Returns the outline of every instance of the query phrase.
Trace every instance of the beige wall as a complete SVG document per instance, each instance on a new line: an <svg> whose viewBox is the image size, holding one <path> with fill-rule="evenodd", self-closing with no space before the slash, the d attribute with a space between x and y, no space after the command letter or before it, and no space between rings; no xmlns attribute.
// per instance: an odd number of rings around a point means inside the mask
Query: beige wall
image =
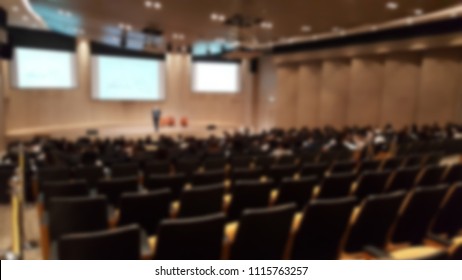
<svg viewBox="0 0 462 280"><path fill-rule="evenodd" d="M347 125L380 125L391 123L398 127L414 123L445 123L449 121L462 122L462 50L460 46L437 47L426 50L402 49L403 44L399 43L400 49L387 48L387 52L372 52L369 46L363 55L360 49L349 52L322 51L317 55L312 53L276 56L271 59L273 63L269 70L260 72L260 82L264 84L274 76L276 82L272 85L278 98L271 104L264 100L260 107L260 120L264 120L264 127L275 125L284 127L330 125L338 126ZM284 121L278 121L268 114L285 117ZM293 83L298 78L298 86L295 93Z"/></svg>
<svg viewBox="0 0 462 280"><path fill-rule="evenodd" d="M8 100L6 108L6 129L9 134L20 133L30 131L34 132L49 131L71 128L95 127L118 124L151 125L150 112L155 102L105 102L93 100L91 96L91 84L90 49L87 41L79 40L77 50L77 62L79 86L74 90L65 91L57 90L18 90L11 87L9 83L4 87ZM166 100L156 103L162 108L164 115L170 115L178 118L184 116L189 118L192 125L196 124L201 125L208 123L213 123L233 126L244 125L249 125L252 120L251 110L252 102L252 80L249 73L247 62L242 63L242 89L239 94L231 95L197 94L190 91L190 57L186 55L173 54L166 57ZM3 61L1 66L5 76L5 80L9 82L9 62Z"/></svg>

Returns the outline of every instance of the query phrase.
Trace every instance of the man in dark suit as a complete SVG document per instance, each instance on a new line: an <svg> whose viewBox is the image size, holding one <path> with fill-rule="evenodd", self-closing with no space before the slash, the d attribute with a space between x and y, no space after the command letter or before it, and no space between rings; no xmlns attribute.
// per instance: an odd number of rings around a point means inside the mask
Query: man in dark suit
<svg viewBox="0 0 462 280"><path fill-rule="evenodd" d="M159 108L155 107L154 108L152 112L153 120L154 124L154 128L156 132L159 130L159 125L161 117L161 110Z"/></svg>

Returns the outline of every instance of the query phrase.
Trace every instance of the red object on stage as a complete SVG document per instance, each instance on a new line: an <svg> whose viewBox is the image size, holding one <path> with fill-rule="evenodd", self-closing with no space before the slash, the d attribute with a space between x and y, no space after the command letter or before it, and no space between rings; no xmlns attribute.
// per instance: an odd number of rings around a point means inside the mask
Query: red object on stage
<svg viewBox="0 0 462 280"><path fill-rule="evenodd" d="M180 119L180 123L182 127L187 127L189 123L188 119L189 118L183 117Z"/></svg>

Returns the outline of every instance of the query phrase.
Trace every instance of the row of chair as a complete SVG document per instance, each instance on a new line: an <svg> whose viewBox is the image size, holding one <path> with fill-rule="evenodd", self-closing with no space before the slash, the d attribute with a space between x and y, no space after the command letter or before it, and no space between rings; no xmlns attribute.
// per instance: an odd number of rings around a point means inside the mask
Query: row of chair
<svg viewBox="0 0 462 280"><path fill-rule="evenodd" d="M449 249L462 228L462 217L456 213L462 213L462 183L451 187L438 186L378 195L368 197L359 204L354 198L318 199L308 203L302 213L298 213L296 204L285 204L272 207L248 207L237 216L237 221L226 224L226 216L222 213L191 217L168 218L168 207L162 201L167 200L168 190L160 191L154 194L138 195L146 199L144 203L139 200L130 200L134 195L125 195L127 204L121 206L117 229L108 229L108 218L107 203L104 197L82 198L55 198L51 200L48 215L48 219L53 256L62 259L127 259L138 258L146 254L157 259L217 259L221 258L242 259L337 259L347 254L353 255L359 253L377 258L433 259L462 258L460 249L450 253ZM155 236L150 238L149 246L139 244L147 244L140 232ZM426 239L431 239L441 245L429 247L425 245ZM403 249L391 249L391 245L400 245L404 243L411 245ZM156 217L155 212L165 214ZM157 196L158 201L151 200ZM147 226L156 223L154 227Z"/></svg>

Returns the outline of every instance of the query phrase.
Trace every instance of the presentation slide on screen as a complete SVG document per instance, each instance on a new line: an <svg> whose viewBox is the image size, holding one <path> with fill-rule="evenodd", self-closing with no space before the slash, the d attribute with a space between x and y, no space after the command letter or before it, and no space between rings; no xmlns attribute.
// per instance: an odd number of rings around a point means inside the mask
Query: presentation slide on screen
<svg viewBox="0 0 462 280"><path fill-rule="evenodd" d="M93 98L100 100L125 101L152 101L164 99L164 61L145 58L133 58L99 55L101 56L93 56Z"/></svg>
<svg viewBox="0 0 462 280"><path fill-rule="evenodd" d="M53 50L46 50L27 48L16 48L14 54L13 85L18 88L23 89L70 89L76 87L75 78L75 60L74 53L70 52Z"/></svg>
<svg viewBox="0 0 462 280"><path fill-rule="evenodd" d="M210 62L193 62L193 91L200 93L219 93L230 94L240 92L240 79L239 72L240 64L236 63Z"/></svg>

